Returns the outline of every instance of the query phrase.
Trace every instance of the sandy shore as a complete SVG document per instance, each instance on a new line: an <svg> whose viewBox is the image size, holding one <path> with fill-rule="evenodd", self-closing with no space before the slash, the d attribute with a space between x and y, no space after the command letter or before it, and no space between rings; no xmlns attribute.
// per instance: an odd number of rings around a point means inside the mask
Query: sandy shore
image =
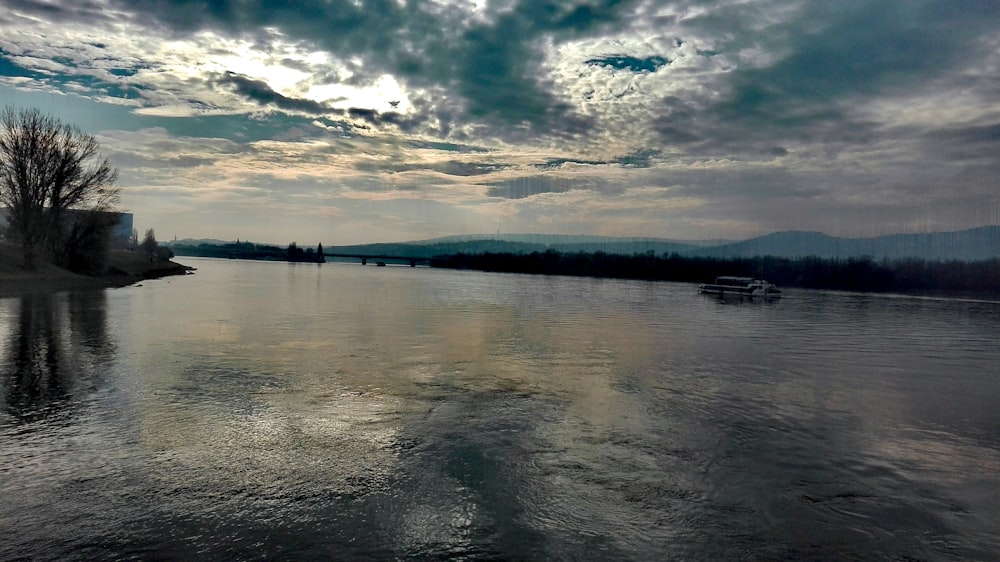
<svg viewBox="0 0 1000 562"><path fill-rule="evenodd" d="M99 277L79 275L50 264L42 264L34 271L25 271L21 265L20 248L0 243L0 297L42 292L54 292L76 290L93 290L130 285L148 279L189 273L192 268L170 261L158 260L140 252L121 251L117 250L110 253L107 273Z"/></svg>

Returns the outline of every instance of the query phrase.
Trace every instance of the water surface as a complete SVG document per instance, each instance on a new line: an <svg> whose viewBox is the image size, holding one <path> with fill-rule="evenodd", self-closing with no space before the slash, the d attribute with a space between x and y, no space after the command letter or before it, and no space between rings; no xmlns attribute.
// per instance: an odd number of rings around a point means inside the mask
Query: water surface
<svg viewBox="0 0 1000 562"><path fill-rule="evenodd" d="M0 558L343 559L851 559L990 560L1000 558L1000 303L797 291L774 303L723 301L699 296L692 285L331 264L318 265L189 259L199 273L111 291L34 295L0 300Z"/></svg>

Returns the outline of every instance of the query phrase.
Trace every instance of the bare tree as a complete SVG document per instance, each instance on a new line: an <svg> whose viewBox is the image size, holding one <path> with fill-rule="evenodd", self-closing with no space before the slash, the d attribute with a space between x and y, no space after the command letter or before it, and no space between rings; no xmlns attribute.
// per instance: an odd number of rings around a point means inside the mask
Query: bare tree
<svg viewBox="0 0 1000 562"><path fill-rule="evenodd" d="M140 245L141 249L148 254L155 255L159 246L158 242L155 237L155 230L151 228L146 231L143 241Z"/></svg>
<svg viewBox="0 0 1000 562"><path fill-rule="evenodd" d="M118 202L120 189L114 185L118 173L100 153L99 145L93 136L34 109L17 109L7 106L0 115L0 205L6 207L11 231L21 239L25 268L36 268L38 252L48 248L58 260L64 238L67 210L108 211Z"/></svg>

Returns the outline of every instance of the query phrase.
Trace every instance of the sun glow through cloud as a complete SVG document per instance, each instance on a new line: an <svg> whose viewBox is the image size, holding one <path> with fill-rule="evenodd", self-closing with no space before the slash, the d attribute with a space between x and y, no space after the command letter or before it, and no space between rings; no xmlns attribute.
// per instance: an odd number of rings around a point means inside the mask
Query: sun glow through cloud
<svg viewBox="0 0 1000 562"><path fill-rule="evenodd" d="M438 1L426 3L304 2L291 11L260 1L205 6L169 1L137 9L129 2L102 0L79 6L16 3L0 15L0 95L5 103L35 106L99 134L112 161L122 169L123 204L153 226L162 224L197 237L231 238L256 224L268 224L261 238L338 240L344 243L427 237L433 233L493 232L497 218L528 232L607 233L675 238L721 238L786 229L815 230L846 236L963 228L1000 222L997 89L999 13L986 7L950 8L930 2L865 1L835 6L811 1L566 3ZM393 218L412 214L393 228L378 218L380 209ZM238 200L242 213L220 212ZM219 220L201 221L216 209Z"/></svg>

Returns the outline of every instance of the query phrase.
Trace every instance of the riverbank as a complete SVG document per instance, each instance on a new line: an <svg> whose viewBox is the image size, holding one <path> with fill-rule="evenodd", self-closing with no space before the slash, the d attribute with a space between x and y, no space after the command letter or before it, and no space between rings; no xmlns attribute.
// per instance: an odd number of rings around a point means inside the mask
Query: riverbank
<svg viewBox="0 0 1000 562"><path fill-rule="evenodd" d="M499 272L702 283L709 282L719 276L738 276L764 279L781 287L921 295L973 296L995 298L1000 290L1000 259L969 262L960 260L930 261L920 259L876 260L869 257L838 259L807 257L791 259L769 256L750 258L714 258L686 257L675 254L659 256L652 254L621 255L598 253L562 253L551 250L527 254L459 254L440 257L431 261L431 267Z"/></svg>
<svg viewBox="0 0 1000 562"><path fill-rule="evenodd" d="M51 264L41 263L35 271L26 271L22 265L22 258L19 247L7 244L0 244L0 297L32 293L54 292L76 290L93 290L126 286L149 279L189 273L193 268L168 260L159 260L141 252L134 251L114 250L109 253L107 270L104 275L96 277L77 274Z"/></svg>

